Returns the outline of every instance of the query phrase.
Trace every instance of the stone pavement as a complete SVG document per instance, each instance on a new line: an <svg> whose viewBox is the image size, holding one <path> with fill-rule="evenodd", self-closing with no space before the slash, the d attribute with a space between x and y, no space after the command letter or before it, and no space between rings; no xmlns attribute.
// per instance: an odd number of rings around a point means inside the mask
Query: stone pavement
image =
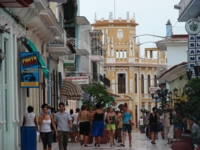
<svg viewBox="0 0 200 150"><path fill-rule="evenodd" d="M94 147L93 144L89 144L88 147L81 147L79 143L69 143L68 146L68 150L108 150L106 149L115 150L171 150L170 146L165 144L168 142L165 140L161 139L160 132L158 134L158 139L156 140L156 144L154 145L151 144L151 140L147 139L145 135L146 134L141 134L141 133L137 131L133 131L132 135L133 135L132 143L132 147L130 148L128 145L128 136L127 138L127 142L125 145L125 147L120 147L118 142L115 147L110 147L110 144L102 144L101 147ZM59 150L58 145L57 143L53 143L52 150ZM37 150L43 150L42 147L42 143L38 143L37 148Z"/></svg>

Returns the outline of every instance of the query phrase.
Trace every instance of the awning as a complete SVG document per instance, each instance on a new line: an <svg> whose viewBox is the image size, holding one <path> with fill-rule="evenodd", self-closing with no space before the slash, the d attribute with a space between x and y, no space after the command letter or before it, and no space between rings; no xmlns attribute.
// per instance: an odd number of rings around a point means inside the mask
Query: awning
<svg viewBox="0 0 200 150"><path fill-rule="evenodd" d="M63 85L60 90L60 94L62 98L70 99L71 101L71 99L78 100L82 99L82 91L81 87L77 84L72 82L72 81L67 80L63 80Z"/></svg>
<svg viewBox="0 0 200 150"><path fill-rule="evenodd" d="M22 37L21 39L23 43L30 53L31 52L39 52L33 43L27 38ZM49 76L49 71L46 64L45 63L41 55L39 53L39 63L43 73L46 78L50 77Z"/></svg>

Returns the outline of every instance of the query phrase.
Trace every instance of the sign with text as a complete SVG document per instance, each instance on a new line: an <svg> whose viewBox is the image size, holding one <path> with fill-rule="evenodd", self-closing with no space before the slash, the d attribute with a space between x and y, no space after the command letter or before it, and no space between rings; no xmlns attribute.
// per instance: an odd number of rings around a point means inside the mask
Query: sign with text
<svg viewBox="0 0 200 150"><path fill-rule="evenodd" d="M21 88L38 88L39 86L39 53L37 52L21 52L20 55L20 76Z"/></svg>
<svg viewBox="0 0 200 150"><path fill-rule="evenodd" d="M158 87L149 87L149 92L154 92L158 90Z"/></svg>
<svg viewBox="0 0 200 150"><path fill-rule="evenodd" d="M89 84L89 77L87 76L74 76L70 77L66 77L65 79L73 82L77 84Z"/></svg>

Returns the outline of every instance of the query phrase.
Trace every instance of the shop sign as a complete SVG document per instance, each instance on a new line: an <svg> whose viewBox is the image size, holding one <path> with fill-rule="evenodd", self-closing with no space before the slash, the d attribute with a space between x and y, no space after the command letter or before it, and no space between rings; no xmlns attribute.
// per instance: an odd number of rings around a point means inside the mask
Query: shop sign
<svg viewBox="0 0 200 150"><path fill-rule="evenodd" d="M38 88L39 86L39 53L37 52L21 52L20 55L20 78L21 88Z"/></svg>
<svg viewBox="0 0 200 150"><path fill-rule="evenodd" d="M89 77L87 76L75 76L71 77L66 77L65 79L73 82L77 84L89 84Z"/></svg>
<svg viewBox="0 0 200 150"><path fill-rule="evenodd" d="M189 20L188 20L185 25L185 28L189 35L190 34L198 34L200 31L200 24L199 20L198 20L194 18L193 18Z"/></svg>
<svg viewBox="0 0 200 150"><path fill-rule="evenodd" d="M149 91L152 92L156 92L158 89L158 87L149 87Z"/></svg>

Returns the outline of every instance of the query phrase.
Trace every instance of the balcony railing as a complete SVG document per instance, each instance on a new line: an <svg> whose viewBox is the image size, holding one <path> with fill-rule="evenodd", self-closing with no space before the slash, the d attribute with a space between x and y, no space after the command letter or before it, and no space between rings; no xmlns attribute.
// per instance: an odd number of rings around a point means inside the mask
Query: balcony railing
<svg viewBox="0 0 200 150"><path fill-rule="evenodd" d="M91 74L89 72L85 72L73 71L65 71L65 76L67 77L80 76L87 76Z"/></svg>
<svg viewBox="0 0 200 150"><path fill-rule="evenodd" d="M100 82L104 83L105 86L110 87L110 80L108 78L104 77L100 74L94 74L93 72L93 79L92 80L96 82Z"/></svg>

